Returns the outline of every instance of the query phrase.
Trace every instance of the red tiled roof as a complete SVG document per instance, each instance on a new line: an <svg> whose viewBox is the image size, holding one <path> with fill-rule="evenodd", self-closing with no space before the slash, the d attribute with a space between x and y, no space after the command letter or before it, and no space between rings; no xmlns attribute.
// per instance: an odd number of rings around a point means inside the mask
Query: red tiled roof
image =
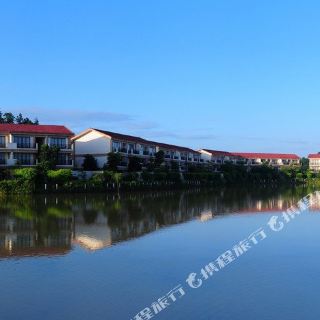
<svg viewBox="0 0 320 320"><path fill-rule="evenodd" d="M320 153L316 154L309 154L308 157L310 159L320 159Z"/></svg>
<svg viewBox="0 0 320 320"><path fill-rule="evenodd" d="M155 144L159 147L163 149L172 150L176 150L184 152L196 153L200 153L199 152L186 147L185 147L174 145L164 143L152 142Z"/></svg>
<svg viewBox="0 0 320 320"><path fill-rule="evenodd" d="M299 160L300 158L298 155L294 154L290 154L272 153L240 153L236 152L235 154L234 152L231 154L236 155L244 158L251 159L286 159Z"/></svg>
<svg viewBox="0 0 320 320"><path fill-rule="evenodd" d="M299 160L300 158L299 156L295 154L265 153L249 153L235 152L215 151L217 150L202 149L210 153L214 156L220 156L239 157L247 159L290 159Z"/></svg>
<svg viewBox="0 0 320 320"><path fill-rule="evenodd" d="M145 139L139 137L128 135L117 133L114 132L97 129L92 129L99 132L100 132L109 136L113 138L113 139L122 140L130 142L133 142L145 144L150 144L151 142Z"/></svg>
<svg viewBox="0 0 320 320"><path fill-rule="evenodd" d="M58 125L42 125L20 124L0 124L0 133L24 133L45 134L58 134L70 136L74 135L75 134L64 126Z"/></svg>
<svg viewBox="0 0 320 320"><path fill-rule="evenodd" d="M113 138L114 139L122 140L130 142L145 144L157 146L164 149L173 150L177 150L185 152L199 153L198 152L189 148L179 146L152 141L139 137L128 135L97 129L92 129L107 135Z"/></svg>
<svg viewBox="0 0 320 320"><path fill-rule="evenodd" d="M224 151L220 151L207 149L202 149L205 151L210 153L214 156L227 156L231 157L234 156L232 153Z"/></svg>

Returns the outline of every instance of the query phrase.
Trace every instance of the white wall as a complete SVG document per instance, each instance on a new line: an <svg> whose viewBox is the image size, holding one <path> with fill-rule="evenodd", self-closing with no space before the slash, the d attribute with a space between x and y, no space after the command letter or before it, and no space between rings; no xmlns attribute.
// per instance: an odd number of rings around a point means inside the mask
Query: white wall
<svg viewBox="0 0 320 320"><path fill-rule="evenodd" d="M75 140L74 142L75 160L75 165L77 168L81 168L84 159L84 155L89 154L93 155L96 159L99 167L102 168L107 161L107 155L111 150L111 138L108 137L96 131L91 131Z"/></svg>

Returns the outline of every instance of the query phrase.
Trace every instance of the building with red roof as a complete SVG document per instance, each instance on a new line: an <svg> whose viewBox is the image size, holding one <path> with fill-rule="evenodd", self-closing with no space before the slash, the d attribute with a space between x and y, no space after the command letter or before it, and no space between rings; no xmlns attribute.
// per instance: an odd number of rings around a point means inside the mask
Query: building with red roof
<svg viewBox="0 0 320 320"><path fill-rule="evenodd" d="M314 171L315 172L319 172L320 170L320 153L315 153L317 154L309 154L308 156L309 162L309 166L310 170Z"/></svg>
<svg viewBox="0 0 320 320"><path fill-rule="evenodd" d="M160 150L164 152L165 161L170 162L172 161L177 162L180 167L183 171L185 164L198 164L203 161L199 152L186 147L179 146L148 140L143 138L94 128L89 128L71 139L74 143L75 164L77 168L81 168L84 160L85 155L89 154L95 157L100 168L104 166L108 160L108 154L111 152L120 153L122 158L121 166L124 170L129 163L129 158L134 156L140 158L142 165L146 165L155 154Z"/></svg>
<svg viewBox="0 0 320 320"><path fill-rule="evenodd" d="M21 124L0 124L0 166L35 166L38 162L38 154L39 148L43 145L56 146L60 149L58 157L58 167L73 167L73 153L70 139L75 134L64 126L58 125L43 125Z"/></svg>
<svg viewBox="0 0 320 320"><path fill-rule="evenodd" d="M226 163L241 164L251 166L255 166L264 164L276 167L287 165L299 165L300 161L300 157L295 154L271 153L257 153L237 152L233 152L219 151L207 149L199 150L206 159L206 162L210 162L216 164L222 164Z"/></svg>

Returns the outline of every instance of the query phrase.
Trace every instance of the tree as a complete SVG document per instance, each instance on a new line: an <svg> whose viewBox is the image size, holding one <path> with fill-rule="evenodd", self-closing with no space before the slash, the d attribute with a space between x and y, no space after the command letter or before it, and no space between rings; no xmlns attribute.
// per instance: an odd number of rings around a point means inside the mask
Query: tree
<svg viewBox="0 0 320 320"><path fill-rule="evenodd" d="M157 167L161 166L164 162L164 151L161 150L155 153L155 166Z"/></svg>
<svg viewBox="0 0 320 320"><path fill-rule="evenodd" d="M179 166L178 162L174 161L171 161L170 164L171 171L176 172L180 171L179 170Z"/></svg>
<svg viewBox="0 0 320 320"><path fill-rule="evenodd" d="M44 173L51 169L55 169L56 166L58 162L58 155L60 150L58 147L54 146L42 145L39 152L39 165L43 172Z"/></svg>
<svg viewBox="0 0 320 320"><path fill-rule="evenodd" d="M97 161L92 155L88 154L84 156L84 160L82 166L84 170L89 171L94 171L98 169Z"/></svg>
<svg viewBox="0 0 320 320"><path fill-rule="evenodd" d="M118 170L118 166L120 166L121 162L122 159L120 154L118 153L110 152L108 155L108 161L105 167L105 169L115 172Z"/></svg>
<svg viewBox="0 0 320 320"><path fill-rule="evenodd" d="M141 171L142 169L141 160L137 157L130 157L129 160L128 167L128 171L130 172L134 172Z"/></svg>
<svg viewBox="0 0 320 320"><path fill-rule="evenodd" d="M23 117L21 113L19 113L18 116L16 116L15 120L17 124L22 124L23 122Z"/></svg>
<svg viewBox="0 0 320 320"><path fill-rule="evenodd" d="M302 172L306 172L309 168L309 160L308 158L304 158L304 156L301 160L301 170Z"/></svg>
<svg viewBox="0 0 320 320"><path fill-rule="evenodd" d="M13 123L20 124L29 124L38 125L39 123L39 121L36 117L34 121L27 117L23 117L22 113L20 113L16 116L14 116L14 114L10 112L2 113L0 110L0 123L15 124Z"/></svg>
<svg viewBox="0 0 320 320"><path fill-rule="evenodd" d="M6 114L5 112L3 116L4 120L4 123L13 124L15 121L15 116L10 112L6 112Z"/></svg>

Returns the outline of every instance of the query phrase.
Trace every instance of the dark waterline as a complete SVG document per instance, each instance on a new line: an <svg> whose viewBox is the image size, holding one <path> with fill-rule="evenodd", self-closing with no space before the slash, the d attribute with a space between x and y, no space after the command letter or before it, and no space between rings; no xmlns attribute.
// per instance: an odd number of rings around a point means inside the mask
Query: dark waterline
<svg viewBox="0 0 320 320"><path fill-rule="evenodd" d="M310 190L302 189L288 189L279 191L264 189L250 191L240 188L225 190L195 190L126 194L119 199L115 196L97 195L69 195L2 198L0 204L0 319L130 319L139 311L185 280L189 273L199 269L249 234L266 223L272 214L277 214L299 201ZM315 207L295 221L284 231L273 237L226 269L199 290L191 292L185 298L158 315L157 319L301 319L319 319L320 312L316 302L320 289L320 259L316 258L319 251L319 208Z"/></svg>

